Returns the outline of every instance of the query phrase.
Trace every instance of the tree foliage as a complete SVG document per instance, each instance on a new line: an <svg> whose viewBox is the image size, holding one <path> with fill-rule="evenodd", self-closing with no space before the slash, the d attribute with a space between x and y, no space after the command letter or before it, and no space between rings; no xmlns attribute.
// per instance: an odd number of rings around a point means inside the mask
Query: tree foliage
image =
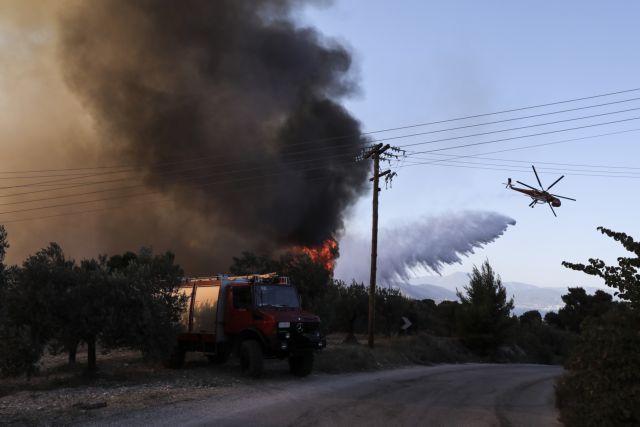
<svg viewBox="0 0 640 427"><path fill-rule="evenodd" d="M159 360L172 348L179 323L179 317L185 302L175 291L184 274L170 252L154 256L150 249L143 249L137 254L130 252L109 258L105 256L81 261L79 265L67 258L59 245L53 243L26 259L20 268L7 269L3 262L7 246L5 229L0 226L0 375L32 374L46 347L53 351L67 350L73 362L77 345L84 342L87 347L87 370L94 373L96 369L97 344L104 349L123 346L139 349L147 360Z"/></svg>
<svg viewBox="0 0 640 427"><path fill-rule="evenodd" d="M640 269L640 242L635 242L633 238L622 232L616 232L603 227L596 228L602 233L621 243L623 247L634 255L630 257L621 257L617 258L618 266L608 266L600 259L594 258L590 258L587 264L564 262L561 265L574 270L582 271L590 275L594 275L602 278L607 286L611 287L617 290L616 295L622 299L627 301L636 309L640 309L640 274L637 269Z"/></svg>
<svg viewBox="0 0 640 427"><path fill-rule="evenodd" d="M558 329L544 322L540 313L536 310L531 310L524 313L518 317L518 326L515 331L514 335L515 343L527 354L527 361L537 363L553 364L561 362L566 356L568 349L569 337L569 333Z"/></svg>
<svg viewBox="0 0 640 427"><path fill-rule="evenodd" d="M20 314L16 309L17 299L15 293L16 288L14 279L17 268L7 267L5 263L6 252L9 247L5 228L0 224L0 376L12 376L24 373L30 376L36 371L36 364L44 349L44 343L33 334L29 325L22 325L14 319L16 314Z"/></svg>
<svg viewBox="0 0 640 427"><path fill-rule="evenodd" d="M470 347L483 353L489 353L505 342L513 323L510 314L514 306L513 298L508 300L506 290L502 284L501 279L486 260L479 270L475 265L470 276L470 284L464 287L464 292L458 291L457 295L460 300L461 306L459 313L459 332L464 342Z"/></svg>
<svg viewBox="0 0 640 427"><path fill-rule="evenodd" d="M584 289L579 287L568 288L568 293L562 296L562 300L566 305L558 311L557 316L549 315L549 321L559 328L575 333L579 333L581 329L581 324L588 318L596 318L601 316L612 308L615 304L612 300L612 296L604 291L598 290L592 295L588 295Z"/></svg>
<svg viewBox="0 0 640 427"><path fill-rule="evenodd" d="M562 418L566 426L635 426L640 424L640 310L640 276L637 271L640 266L640 244L626 234L599 227L599 231L621 243L634 256L628 257L618 257L618 266L609 266L599 259L589 259L588 264L562 263L565 267L601 277L607 285L617 290L617 294L623 301L597 317L593 316L587 317L581 324L579 337L565 366L569 372L558 385L557 396Z"/></svg>
<svg viewBox="0 0 640 427"><path fill-rule="evenodd" d="M640 426L640 335L638 331L638 315L625 306L619 306L606 313L600 318L589 318L585 320L582 330L565 365L568 372L557 385L557 403L561 410L561 418L566 426L595 427Z"/></svg>

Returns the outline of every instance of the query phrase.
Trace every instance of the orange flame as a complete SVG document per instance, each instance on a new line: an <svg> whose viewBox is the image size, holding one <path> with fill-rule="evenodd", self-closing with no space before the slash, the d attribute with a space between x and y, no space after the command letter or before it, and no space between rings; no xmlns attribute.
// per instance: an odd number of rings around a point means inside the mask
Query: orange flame
<svg viewBox="0 0 640 427"><path fill-rule="evenodd" d="M315 263L323 265L327 271L333 273L333 272L338 254L338 246L337 241L332 238L325 240L322 246L314 248L304 247L301 248L302 252L311 258L311 260Z"/></svg>

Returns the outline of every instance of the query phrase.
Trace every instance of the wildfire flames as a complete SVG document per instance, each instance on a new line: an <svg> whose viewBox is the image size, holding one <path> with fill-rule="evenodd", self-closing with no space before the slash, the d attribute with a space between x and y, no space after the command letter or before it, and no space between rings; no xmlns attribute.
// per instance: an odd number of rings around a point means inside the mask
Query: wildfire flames
<svg viewBox="0 0 640 427"><path fill-rule="evenodd" d="M339 254L337 241L332 238L325 240L322 246L313 248L307 247L301 247L302 252L309 256L313 262L323 265L326 270L333 273L336 261Z"/></svg>

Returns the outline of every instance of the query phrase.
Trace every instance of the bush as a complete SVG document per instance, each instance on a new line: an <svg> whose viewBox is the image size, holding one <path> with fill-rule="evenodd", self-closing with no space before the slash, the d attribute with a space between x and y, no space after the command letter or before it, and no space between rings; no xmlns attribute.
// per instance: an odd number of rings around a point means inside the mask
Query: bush
<svg viewBox="0 0 640 427"><path fill-rule="evenodd" d="M542 321L542 315L537 311L529 311L522 314L519 318L518 326L515 330L515 344L519 347L526 353L528 362L536 363L551 364L561 363L566 356L570 339L570 333L551 326Z"/></svg>
<svg viewBox="0 0 640 427"><path fill-rule="evenodd" d="M559 383L557 389L557 400L562 418L567 426L640 426L640 309L640 242L636 242L626 234L599 227L599 231L619 242L633 256L617 258L618 266L609 266L599 259L589 259L588 264L562 263L566 267L602 278L608 286L616 289L616 294L622 301L606 311L598 318L588 317L580 323L580 334L565 366L569 372Z"/></svg>
<svg viewBox="0 0 640 427"><path fill-rule="evenodd" d="M637 330L640 323L637 315L629 310L621 307L606 314L600 319L589 319L584 322L583 329L565 366L570 371L557 385L557 403L561 411L561 418L566 426L602 427L613 426L640 426L640 335Z"/></svg>
<svg viewBox="0 0 640 427"><path fill-rule="evenodd" d="M34 341L31 336L29 327L12 327L6 323L0 326L0 377L15 377L25 374L29 377L38 371L37 364L41 357L45 347L42 342Z"/></svg>

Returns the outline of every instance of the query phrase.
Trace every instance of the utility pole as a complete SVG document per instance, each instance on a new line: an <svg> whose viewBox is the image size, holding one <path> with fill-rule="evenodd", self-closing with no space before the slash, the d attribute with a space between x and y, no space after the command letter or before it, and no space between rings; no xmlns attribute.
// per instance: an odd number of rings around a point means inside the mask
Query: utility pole
<svg viewBox="0 0 640 427"><path fill-rule="evenodd" d="M375 305L376 274L377 272L377 245L378 223L378 194L381 190L379 187L379 181L380 177L390 174L390 169L380 173L379 167L380 155L390 148L390 144L384 145L380 143L374 146L364 157L373 159L373 177L369 180L373 182L373 199L372 230L371 264L370 277L368 323L368 344L370 348L374 348Z"/></svg>

